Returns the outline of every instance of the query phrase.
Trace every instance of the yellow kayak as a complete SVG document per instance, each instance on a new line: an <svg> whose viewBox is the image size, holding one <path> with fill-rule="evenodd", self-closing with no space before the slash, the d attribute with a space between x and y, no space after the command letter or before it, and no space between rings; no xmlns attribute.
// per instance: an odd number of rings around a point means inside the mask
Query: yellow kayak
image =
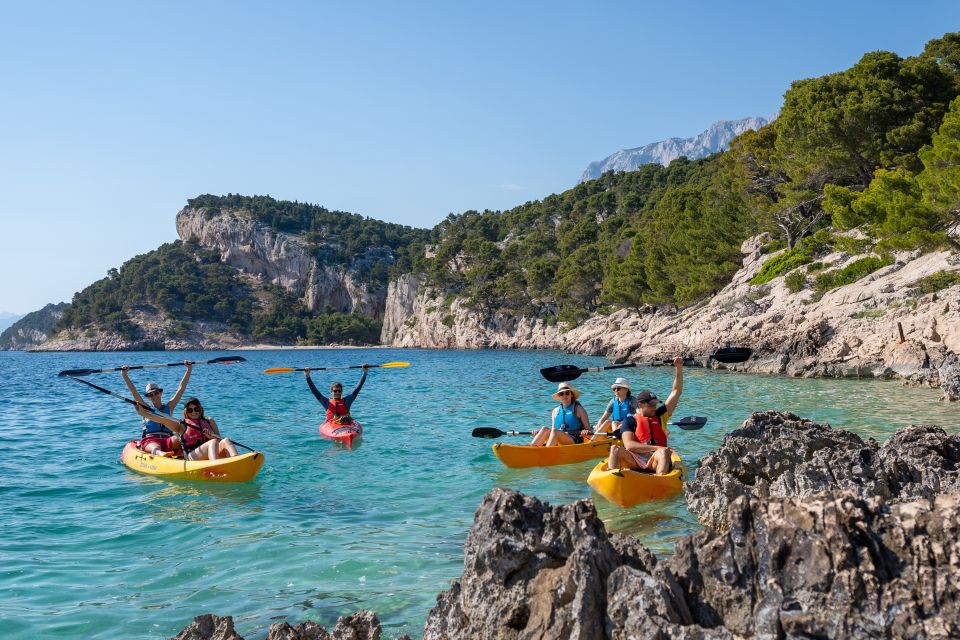
<svg viewBox="0 0 960 640"><path fill-rule="evenodd" d="M253 479L262 467L265 456L260 452L254 452L217 460L195 461L186 461L181 458L170 458L149 454L137 448L135 441L130 441L123 450L121 457L124 464L131 469L146 474L160 477L212 482L245 482Z"/></svg>
<svg viewBox="0 0 960 640"><path fill-rule="evenodd" d="M675 451L672 456L673 469L665 475L660 475L628 469L609 471L606 459L597 464L589 475L587 481L594 490L609 501L621 507L630 507L643 502L669 497L680 493L686 474L684 464Z"/></svg>
<svg viewBox="0 0 960 640"><path fill-rule="evenodd" d="M611 444L620 444L619 440L608 438L580 444L549 446L516 445L504 443L497 443L493 445L493 451L496 456L505 466L515 468L551 466L575 463L608 456Z"/></svg>

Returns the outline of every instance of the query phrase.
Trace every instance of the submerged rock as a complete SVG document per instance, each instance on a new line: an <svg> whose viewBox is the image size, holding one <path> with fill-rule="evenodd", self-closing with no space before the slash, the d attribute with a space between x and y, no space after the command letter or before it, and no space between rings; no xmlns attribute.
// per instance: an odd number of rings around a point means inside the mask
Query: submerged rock
<svg viewBox="0 0 960 640"><path fill-rule="evenodd" d="M847 490L863 498L876 497L893 502L931 497L945 490L960 489L960 437L950 436L938 426L912 425L898 431L882 446L872 439L865 441L854 433L806 420L787 412L758 412L725 437L721 448L701 459L695 478L686 485L688 507L704 525L719 529L725 528L727 506L739 496L754 496L758 498L804 496L826 491Z"/></svg>
<svg viewBox="0 0 960 640"><path fill-rule="evenodd" d="M266 640L380 640L382 631L378 617L371 611L361 610L349 616L340 617L332 631L328 633L325 628L312 621L303 622L293 626L286 622L275 623L270 626ZM176 636L173 640L245 640L234 631L232 616L221 617L210 614L204 614L195 618L193 622ZM404 634L397 640L410 640L409 636Z"/></svg>
<svg viewBox="0 0 960 640"><path fill-rule="evenodd" d="M233 621L231 616L220 617L209 613L195 617L192 623L182 630L173 640L244 640L234 630Z"/></svg>

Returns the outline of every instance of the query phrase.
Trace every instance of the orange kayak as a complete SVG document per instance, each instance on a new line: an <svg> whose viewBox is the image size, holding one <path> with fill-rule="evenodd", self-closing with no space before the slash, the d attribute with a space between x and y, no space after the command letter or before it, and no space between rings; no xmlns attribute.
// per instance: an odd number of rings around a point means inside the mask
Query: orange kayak
<svg viewBox="0 0 960 640"><path fill-rule="evenodd" d="M620 444L619 440L608 438L589 442L567 445L545 446L518 445L506 443L495 443L492 450L496 456L505 466L513 468L551 466L576 463L608 456L611 444Z"/></svg>
<svg viewBox="0 0 960 640"><path fill-rule="evenodd" d="M630 507L643 502L674 496L681 492L686 474L684 464L677 454L673 453L672 457L673 469L665 475L656 475L652 473L626 469L610 471L607 467L607 461L600 461L590 473L587 482L595 491L611 502L621 507Z"/></svg>
<svg viewBox="0 0 960 640"><path fill-rule="evenodd" d="M252 452L232 457L215 460L189 461L182 458L172 458L152 455L140 450L136 445L136 440L127 443L121 454L122 461L129 468L144 474L167 478L214 482L245 482L253 479L262 467L264 460L264 454L260 452Z"/></svg>

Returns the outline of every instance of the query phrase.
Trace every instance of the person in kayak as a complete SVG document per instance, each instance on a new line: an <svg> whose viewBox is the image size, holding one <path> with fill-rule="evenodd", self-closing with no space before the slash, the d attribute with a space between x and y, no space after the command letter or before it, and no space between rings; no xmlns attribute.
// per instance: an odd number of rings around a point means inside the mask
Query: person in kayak
<svg viewBox="0 0 960 640"><path fill-rule="evenodd" d="M682 393L683 383L683 359L679 356L674 358L675 374L672 390L665 403L661 406L657 397L650 390L642 390L636 397L638 408L636 414L623 420L620 427L622 446L612 444L607 465L608 469L619 469L626 468L653 471L658 475L664 475L672 469L671 450L667 445L668 430L666 424L676 408Z"/></svg>
<svg viewBox="0 0 960 640"><path fill-rule="evenodd" d="M566 382L558 384L558 391L551 396L562 404L554 408L551 415L551 426L542 426L530 443L534 446L544 445L546 446L578 444L583 442L583 437L592 434L586 410L579 402L580 392Z"/></svg>
<svg viewBox="0 0 960 640"><path fill-rule="evenodd" d="M618 377L611 386L614 396L608 404L603 414L594 428L594 435L609 435L618 436L621 423L627 418L633 416L636 412L638 407L636 398L631 393L629 382L624 378Z"/></svg>
<svg viewBox="0 0 960 640"><path fill-rule="evenodd" d="M204 416L203 406L197 398L191 397L186 401L183 411L183 419L179 421L164 415L152 414L138 404L137 411L145 418L150 418L159 422L178 435L186 460L215 460L239 455L236 448L230 439L222 437L215 421Z"/></svg>
<svg viewBox="0 0 960 640"><path fill-rule="evenodd" d="M176 434L155 420L149 414L143 418L143 426L138 447L145 452L155 455L167 457L173 456L180 448L180 442ZM175 408L184 394L191 375L193 362L184 360L185 372L172 399L168 403L162 400L163 389L156 382L150 382L146 385L144 394L153 406L154 410L167 416L172 416ZM129 377L129 365L122 365L121 370L122 377L133 398L138 404L148 404L140 395Z"/></svg>
<svg viewBox="0 0 960 640"><path fill-rule="evenodd" d="M330 387L331 398L327 398L317 389L310 376L310 368L304 368L304 374L309 387L313 394L326 410L326 421L338 424L351 424L353 420L349 412L351 405L356 399L366 379L369 365L363 363L362 368L363 373L355 388L347 395L343 397L343 386L341 382L333 382Z"/></svg>

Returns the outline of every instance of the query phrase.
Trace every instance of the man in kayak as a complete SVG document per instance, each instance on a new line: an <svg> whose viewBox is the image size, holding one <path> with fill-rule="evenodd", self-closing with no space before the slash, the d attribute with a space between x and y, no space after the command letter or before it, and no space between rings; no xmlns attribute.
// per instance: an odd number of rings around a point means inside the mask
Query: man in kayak
<svg viewBox="0 0 960 640"><path fill-rule="evenodd" d="M675 374L672 390L665 403L661 406L657 397L650 390L643 390L636 395L637 405L637 413L623 420L620 426L620 430L623 446L611 445L607 469L626 468L653 471L658 475L664 475L672 469L671 455L672 451L667 445L667 437L669 433L666 426L670 416L674 413L682 393L683 381L683 359L679 356L674 358Z"/></svg>
<svg viewBox="0 0 960 640"><path fill-rule="evenodd" d="M150 418L149 414L143 417L143 427L139 444L141 450L154 455L169 457L180 449L180 442L176 434L164 425ZM193 361L184 360L185 372L172 399L168 402L163 402L162 397L163 390L156 382L149 382L145 388L145 394L156 412L170 416L184 394L192 372ZM147 404L138 392L129 377L129 365L122 365L121 370L123 379L134 400L139 404L143 405Z"/></svg>
<svg viewBox="0 0 960 640"><path fill-rule="evenodd" d="M369 365L363 363L362 368L363 373L355 388L347 395L343 396L343 386L341 382L335 382L330 385L331 398L327 398L317 389L310 376L310 368L304 368L304 374L309 387L313 394L326 410L326 421L338 424L352 424L352 419L349 412L350 408L360 391L366 379Z"/></svg>

